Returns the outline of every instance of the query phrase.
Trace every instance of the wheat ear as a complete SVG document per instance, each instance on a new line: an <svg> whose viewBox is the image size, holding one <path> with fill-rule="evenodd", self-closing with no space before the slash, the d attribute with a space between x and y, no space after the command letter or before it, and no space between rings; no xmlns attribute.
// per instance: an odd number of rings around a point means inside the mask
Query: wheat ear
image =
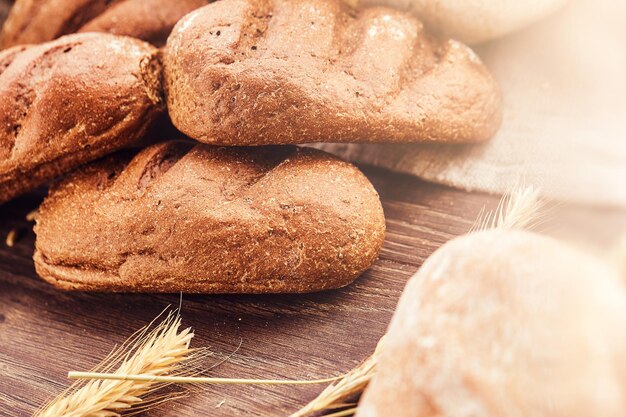
<svg viewBox="0 0 626 417"><path fill-rule="evenodd" d="M181 320L179 316L171 314L151 331L146 328L139 332L118 349L114 350L97 369L122 374L137 374L152 376L178 374L184 366L185 361L193 359L195 352L188 347L194 335L190 328L180 330ZM38 417L119 417L121 413L132 408L133 412L142 411L155 404L163 401L176 393L155 397L150 395L164 385L149 381L143 382L118 380L97 381L79 382L34 415Z"/></svg>
<svg viewBox="0 0 626 417"><path fill-rule="evenodd" d="M354 403L346 402L353 396L362 393L365 388L376 371L376 363L384 345L384 336L379 342L374 353L368 358L338 381L330 385L313 400L290 417L304 417L321 411L336 410L343 408L350 407L349 409L338 411L328 415L333 417L348 416L354 414L356 408Z"/></svg>
<svg viewBox="0 0 626 417"><path fill-rule="evenodd" d="M540 190L533 187L516 188L503 196L495 210L484 214L482 211L470 232L492 229L513 230L532 229L540 219L540 214L543 204L539 197L540 195Z"/></svg>

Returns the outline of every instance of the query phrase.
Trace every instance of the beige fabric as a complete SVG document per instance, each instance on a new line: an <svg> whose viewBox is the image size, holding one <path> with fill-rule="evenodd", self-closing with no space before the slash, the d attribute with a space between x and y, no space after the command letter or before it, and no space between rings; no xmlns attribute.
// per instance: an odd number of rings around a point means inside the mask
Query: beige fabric
<svg viewBox="0 0 626 417"><path fill-rule="evenodd" d="M514 35L482 46L476 50L501 83L504 99L504 122L500 131L491 142L478 146L412 145L324 145L320 147L354 161L375 165L419 176L427 180L467 189L502 193L521 183L541 187L546 196L558 199L604 205L626 206L626 3L622 0L574 0L571 4L551 18Z"/></svg>

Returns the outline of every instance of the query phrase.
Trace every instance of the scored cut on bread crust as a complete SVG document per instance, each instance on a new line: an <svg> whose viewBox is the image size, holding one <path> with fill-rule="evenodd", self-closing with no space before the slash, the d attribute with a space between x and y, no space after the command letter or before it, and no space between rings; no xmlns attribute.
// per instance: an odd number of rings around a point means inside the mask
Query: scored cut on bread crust
<svg viewBox="0 0 626 417"><path fill-rule="evenodd" d="M209 0L38 0L17 0L14 5L0 34L0 47L5 48L17 45L46 42L71 33L80 32L105 32L138 38L158 46L164 45L168 35L178 20L196 8L209 4Z"/></svg>
<svg viewBox="0 0 626 417"><path fill-rule="evenodd" d="M160 82L160 65L156 57L157 50L147 43L129 38L103 34L73 34L42 45L14 47L0 52L0 203L32 189L84 163L131 144L141 138L163 110L162 92Z"/></svg>
<svg viewBox="0 0 626 417"><path fill-rule="evenodd" d="M247 145L322 142L420 142L424 141L471 142L486 140L495 134L501 121L500 94L495 81L476 55L467 47L453 40L435 38L426 33L418 20L408 14L386 8L353 9L339 0L223 0L196 10L179 21L169 38L164 51L164 82L170 115L175 126L194 139L212 144Z"/></svg>
<svg viewBox="0 0 626 417"><path fill-rule="evenodd" d="M74 290L130 292L263 293L301 293L341 287L353 281L375 261L384 239L385 221L378 195L367 179L357 168L326 153L312 149L292 147L221 148L187 142L167 142L149 147L133 157L115 156L77 171L51 190L39 211L36 228L35 266L39 275L60 288Z"/></svg>

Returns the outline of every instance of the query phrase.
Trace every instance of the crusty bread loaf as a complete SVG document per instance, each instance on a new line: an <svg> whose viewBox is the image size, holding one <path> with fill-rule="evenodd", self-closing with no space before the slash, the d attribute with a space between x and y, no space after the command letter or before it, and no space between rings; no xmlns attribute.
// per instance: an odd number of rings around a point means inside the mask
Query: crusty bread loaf
<svg viewBox="0 0 626 417"><path fill-rule="evenodd" d="M17 0L9 15L0 35L0 46L4 48L17 45L49 41L64 35L81 31L105 32L139 38L159 46L163 45L175 23L186 14L195 9L207 4L210 0L44 0Z"/></svg>
<svg viewBox="0 0 626 417"><path fill-rule="evenodd" d="M116 156L77 171L53 189L40 208L36 228L37 238L34 258L38 275L60 288L74 290L130 292L276 293L300 293L340 287L349 284L374 262L384 240L385 221L377 192L357 168L319 150L293 147L221 148L187 142L167 142L146 148L132 159Z"/></svg>
<svg viewBox="0 0 626 417"><path fill-rule="evenodd" d="M0 52L0 204L84 163L126 146L141 138L162 110L160 78L160 65L156 57L156 49L142 41L105 34L75 34L47 43L35 46L18 46Z"/></svg>
<svg viewBox="0 0 626 417"><path fill-rule="evenodd" d="M438 40L425 33L420 22L408 14L384 8L373 8L357 11L338 0L223 0L198 9L181 19L170 36L164 52L164 75L168 106L173 123L183 132L200 141L216 144L239 145L317 142L394 141L423 141L468 142L486 140L494 134L500 123L500 96L495 81L474 53L466 46L450 40Z"/></svg>
<svg viewBox="0 0 626 417"><path fill-rule="evenodd" d="M626 296L623 283L614 270L596 259L553 239L528 232L492 230L460 237L446 244L430 257L407 285L391 323L375 375L359 404L357 417L457 417L461 416L500 417L585 417L594 416L617 417L626 415Z"/></svg>
<svg viewBox="0 0 626 417"><path fill-rule="evenodd" d="M0 0L0 26L2 26L8 14L10 9L12 6L12 2L9 0Z"/></svg>

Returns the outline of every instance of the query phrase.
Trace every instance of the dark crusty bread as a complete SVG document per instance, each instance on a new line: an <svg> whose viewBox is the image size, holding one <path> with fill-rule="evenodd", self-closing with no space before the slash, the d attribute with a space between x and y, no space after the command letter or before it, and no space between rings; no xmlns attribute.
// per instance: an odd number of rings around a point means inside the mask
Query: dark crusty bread
<svg viewBox="0 0 626 417"><path fill-rule="evenodd" d="M350 283L374 262L384 240L385 221L378 195L364 175L354 166L318 150L293 147L222 148L188 142L167 142L146 148L132 159L116 156L77 171L53 189L40 208L36 228L35 264L39 275L60 288L74 290L130 292L266 293L301 293L341 287Z"/></svg>
<svg viewBox="0 0 626 417"><path fill-rule="evenodd" d="M3 25L6 18L12 5L12 1L8 0L0 0L0 26Z"/></svg>
<svg viewBox="0 0 626 417"><path fill-rule="evenodd" d="M105 34L75 34L47 43L35 46L18 46L0 52L0 204L84 163L126 146L141 138L152 123L162 113L163 103L160 82L160 65L156 57L156 49L142 41Z"/></svg>
<svg viewBox="0 0 626 417"><path fill-rule="evenodd" d="M207 4L210 0L37 0L17 0L9 15L0 35L0 46L4 48L21 44L38 43L52 40L63 35L84 31L104 32L135 37L160 46L164 44L172 28L179 19L191 11Z"/></svg>
<svg viewBox="0 0 626 417"><path fill-rule="evenodd" d="M198 140L212 144L240 145L317 142L344 142L367 141L375 142L416 141L472 142L490 138L499 127L501 116L499 91L493 78L474 53L464 45L451 40L438 40L425 33L420 22L407 14L387 8L370 8L357 11L337 0L222 0L199 9L182 18L171 33L164 51L164 78L169 111L173 122L181 131Z"/></svg>
<svg viewBox="0 0 626 417"><path fill-rule="evenodd" d="M357 417L457 417L461 416L502 417L588 417L592 416L615 417L626 415L626 296L622 280L614 270L590 256L553 239L529 232L500 230L490 230L463 236L444 245L424 263L419 272L409 280L390 325L381 355L377 362L377 372L360 401Z"/></svg>

